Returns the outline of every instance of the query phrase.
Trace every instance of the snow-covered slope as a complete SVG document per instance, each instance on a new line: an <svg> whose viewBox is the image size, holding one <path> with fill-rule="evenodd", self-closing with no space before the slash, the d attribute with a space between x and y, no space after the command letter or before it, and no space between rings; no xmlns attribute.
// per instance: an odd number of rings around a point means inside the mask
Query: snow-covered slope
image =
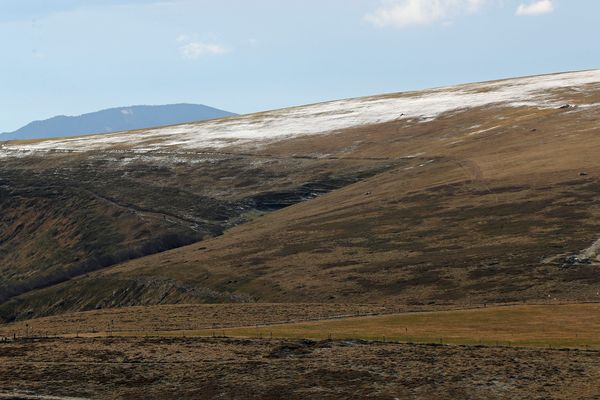
<svg viewBox="0 0 600 400"><path fill-rule="evenodd" d="M244 145L254 145L297 136L321 134L353 127L405 119L417 119L421 121L430 121L443 114L471 108L490 106L554 108L563 105L569 98L569 93L584 94L600 87L600 70L587 71L521 78L433 89L420 92L393 94L335 101L192 124L188 124L138 131L56 140L51 140L27 144L6 144L1 147L4 153L56 150L60 151L123 150L142 152L173 150L186 151ZM574 104L574 106L589 107L599 104Z"/></svg>

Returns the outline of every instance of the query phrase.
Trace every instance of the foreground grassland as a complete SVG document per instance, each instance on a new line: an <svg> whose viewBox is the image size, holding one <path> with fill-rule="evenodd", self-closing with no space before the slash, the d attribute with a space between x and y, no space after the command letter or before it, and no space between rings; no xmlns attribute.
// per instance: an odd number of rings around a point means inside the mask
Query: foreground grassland
<svg viewBox="0 0 600 400"><path fill-rule="evenodd" d="M31 320L0 326L0 336L35 337L54 335L70 337L138 337L153 336L174 337L213 336L239 338L335 340L358 339L373 341L392 341L414 343L565 348L600 349L600 303L572 304L507 305L473 309L422 312L413 310L406 312L401 308L388 305L310 304L231 304L209 305L174 305L101 310Z"/></svg>
<svg viewBox="0 0 600 400"><path fill-rule="evenodd" d="M0 398L39 399L30 395L64 396L56 399L74 398L93 399L319 399L436 399L598 399L599 393L600 366L597 351L534 349L499 347L451 346L333 341L311 341L199 338L121 338L57 338L0 343Z"/></svg>
<svg viewBox="0 0 600 400"><path fill-rule="evenodd" d="M217 328L223 328L295 322L359 316L389 314L412 310L399 305L355 304L329 304L307 303L285 304L251 303L249 304L188 304L152 306L148 307L140 306L88 311L41 318L0 325L0 336L39 336L96 333L100 332L104 335L107 331L119 332L148 333L166 331L187 331Z"/></svg>
<svg viewBox="0 0 600 400"><path fill-rule="evenodd" d="M110 336L133 337L156 336L173 337L210 336L248 338L309 339L315 340L334 339L346 340L391 341L414 343L569 348L600 349L600 303L581 304L511 305L471 309L445 311L392 313L395 309L390 306L358 305L280 304L231 305L183 305L96 311L48 318L1 326L0 333L10 337L14 331L19 336L39 336L45 333L63 336L103 337Z"/></svg>
<svg viewBox="0 0 600 400"><path fill-rule="evenodd" d="M597 382L600 377L599 348L600 304L511 305L462 310L391 313L394 308L374 305L272 304L237 304L136 307L78 313L32 320L0 326L0 335L17 330L21 336L0 341L0 398L37 399L47 396L57 399L137 399L160 398L197 399L337 399L360 398L385 399L596 399L600 394ZM60 336L36 337L42 328ZM96 330L110 322L111 330ZM30 337L22 337L25 326L29 331Z"/></svg>
<svg viewBox="0 0 600 400"><path fill-rule="evenodd" d="M567 347L600 348L600 304L569 304L567 305L535 305L485 308L481 309L437 312L421 312L391 315L351 318L257 327L248 327L223 330L225 335L241 337L271 336L279 338L346 339L384 340L410 342L458 344L472 345L476 344L539 347Z"/></svg>

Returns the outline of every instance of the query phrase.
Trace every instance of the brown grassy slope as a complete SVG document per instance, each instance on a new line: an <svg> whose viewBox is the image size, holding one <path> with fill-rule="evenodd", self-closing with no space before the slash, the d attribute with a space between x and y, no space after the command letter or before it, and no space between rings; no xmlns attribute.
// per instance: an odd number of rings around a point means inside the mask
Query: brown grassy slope
<svg viewBox="0 0 600 400"><path fill-rule="evenodd" d="M281 159L276 157L223 153L179 154L153 154L140 157L125 151L118 153L104 152L32 154L24 157L4 158L0 164L0 303L27 291L47 286L130 259L162 251L220 234L226 229L258 214L298 202L317 193L332 190L387 168L386 161L360 160ZM139 282L141 288L147 286L145 282Z"/></svg>
<svg viewBox="0 0 600 400"><path fill-rule="evenodd" d="M52 312L47 305L66 298L66 309L74 310L94 307L88 297L112 299L111 306L173 302L207 301L193 293L196 289L241 296L247 301L282 302L399 302L405 304L474 304L554 298L577 300L598 299L600 276L592 264L561 269L561 257L578 253L592 244L600 235L598 224L600 185L599 108L539 109L488 107L446 115L430 122L404 121L356 128L332 134L293 139L258 150L259 154L276 154L281 157L327 153L332 157L353 159L384 158L397 162L395 168L321 197L279 211L228 231L224 236L173 251L129 262L96 274L22 298L13 311L27 303L43 313ZM161 299L127 295L140 279L168 280L177 286ZM585 100L570 92L562 94L565 101L600 102L600 91Z"/></svg>

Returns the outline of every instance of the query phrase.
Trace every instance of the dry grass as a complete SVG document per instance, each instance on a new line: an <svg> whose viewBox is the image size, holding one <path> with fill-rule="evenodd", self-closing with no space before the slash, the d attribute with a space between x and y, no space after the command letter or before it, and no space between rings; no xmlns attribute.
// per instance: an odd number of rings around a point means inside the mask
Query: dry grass
<svg viewBox="0 0 600 400"><path fill-rule="evenodd" d="M359 306L349 307L344 310L342 305L291 305L257 304L243 306L237 305L148 307L75 314L29 321L30 333L35 334L34 329L44 328L68 337L78 336L89 337L120 336L127 337L150 336L178 337L207 336L221 336L245 338L326 339L360 339L364 340L471 345L492 345L534 347L577 348L600 348L600 339L597 334L600 329L600 304L570 304L518 305L475 309L427 312L415 312L387 315L393 307ZM23 334L24 323L6 326L0 332L8 333L15 330ZM379 313L385 315L346 317L360 313ZM108 332L107 321L115 321ZM172 318L165 318L169 309ZM302 322L288 322L294 319Z"/></svg>
<svg viewBox="0 0 600 400"><path fill-rule="evenodd" d="M564 305L534 305L497 307L469 310L434 312L420 312L389 315L306 322L262 327L250 327L219 330L217 333L237 337L260 337L325 339L329 338L342 339L358 339L429 343L501 345L536 347L562 347L600 348L600 304L568 304ZM187 334L211 335L211 330L195 332L187 332Z"/></svg>
<svg viewBox="0 0 600 400"><path fill-rule="evenodd" d="M154 336L171 337L222 336L242 338L325 339L358 339L374 341L391 341L440 344L570 348L600 348L600 303L575 304L509 305L472 309L426 312L418 311L397 313L399 308L394 306L331 304L256 304L187 305L138 307L77 313L0 326L0 335L34 336L48 334L69 337L139 337Z"/></svg>
<svg viewBox="0 0 600 400"><path fill-rule="evenodd" d="M145 338L46 339L0 343L0 394L13 392L98 399L258 399L262 400L347 399L421 399L425 400L488 399L504 400L595 399L600 397L598 351L562 351L542 349L467 347L333 341L315 342L280 340L248 340L201 338L162 338Z"/></svg>
<svg viewBox="0 0 600 400"><path fill-rule="evenodd" d="M159 332L206 329L294 322L353 316L396 313L407 309L405 307L390 305L364 304L248 304L237 304L193 304L127 307L66 314L23 321L10 324L0 325L0 336L27 336L97 333L105 334L107 330L123 332L129 331L133 334Z"/></svg>

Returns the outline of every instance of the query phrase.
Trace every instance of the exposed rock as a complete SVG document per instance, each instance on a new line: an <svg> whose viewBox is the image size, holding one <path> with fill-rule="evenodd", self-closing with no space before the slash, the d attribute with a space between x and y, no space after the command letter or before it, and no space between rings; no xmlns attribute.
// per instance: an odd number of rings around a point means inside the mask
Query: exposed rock
<svg viewBox="0 0 600 400"><path fill-rule="evenodd" d="M562 266L564 268L573 266L584 265L588 265L592 263L590 259L588 258L581 258L580 256L572 255L564 258Z"/></svg>

